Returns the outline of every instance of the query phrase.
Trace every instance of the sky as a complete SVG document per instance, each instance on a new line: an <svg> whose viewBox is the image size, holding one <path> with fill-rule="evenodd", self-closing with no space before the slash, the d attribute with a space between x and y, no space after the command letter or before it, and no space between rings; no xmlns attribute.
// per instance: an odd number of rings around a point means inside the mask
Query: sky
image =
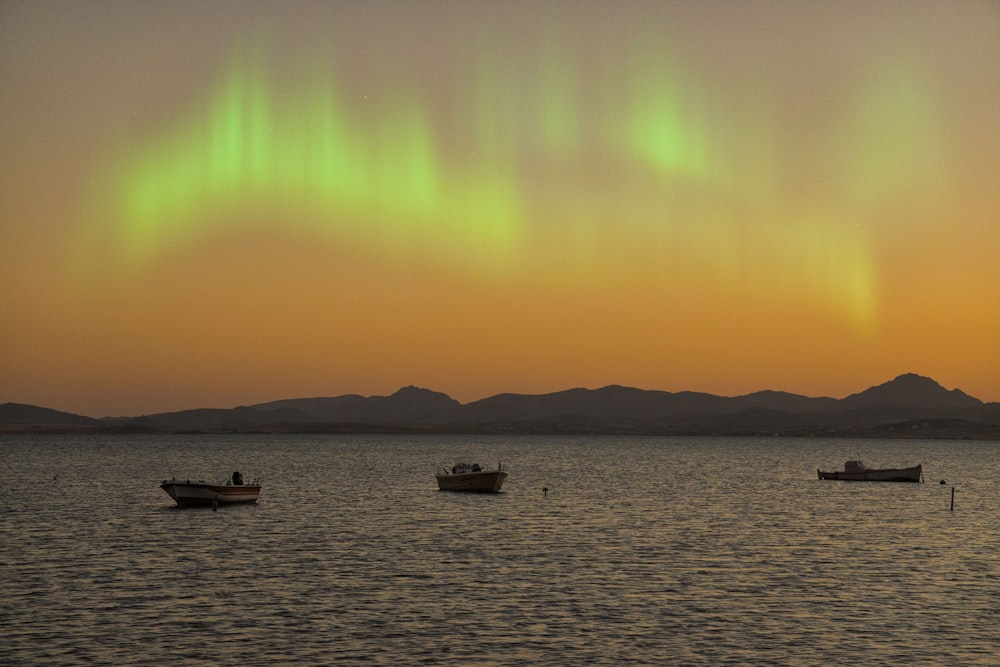
<svg viewBox="0 0 1000 667"><path fill-rule="evenodd" d="M299 396L386 395L413 384L468 402L505 392L533 394L612 385L735 396L766 389L840 398L912 371L990 402L1000 396L1000 1L827 2L391 1L0 1L0 398L93 416L136 415L198 407L230 407Z"/></svg>

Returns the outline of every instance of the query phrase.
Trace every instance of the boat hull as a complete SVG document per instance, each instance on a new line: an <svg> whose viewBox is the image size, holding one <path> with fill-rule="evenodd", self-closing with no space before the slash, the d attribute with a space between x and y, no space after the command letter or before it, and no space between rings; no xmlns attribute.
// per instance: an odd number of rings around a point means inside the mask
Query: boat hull
<svg viewBox="0 0 1000 667"><path fill-rule="evenodd" d="M226 485L186 481L169 480L163 482L160 486L180 507L211 506L227 504L253 503L257 500L261 487L257 485Z"/></svg>
<svg viewBox="0 0 1000 667"><path fill-rule="evenodd" d="M922 477L922 466L918 465L913 467L900 469L877 469L854 472L837 471L831 472L817 471L820 480L861 481L904 482L920 482Z"/></svg>
<svg viewBox="0 0 1000 667"><path fill-rule="evenodd" d="M509 473L495 470L469 473L449 474L440 474L436 475L437 480L440 491L448 491L482 493L498 493Z"/></svg>

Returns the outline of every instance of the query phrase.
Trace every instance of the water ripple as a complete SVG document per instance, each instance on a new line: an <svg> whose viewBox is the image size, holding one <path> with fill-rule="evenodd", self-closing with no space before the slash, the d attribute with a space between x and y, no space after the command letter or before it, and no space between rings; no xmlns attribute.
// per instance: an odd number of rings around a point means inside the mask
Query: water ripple
<svg viewBox="0 0 1000 667"><path fill-rule="evenodd" d="M0 663L32 665L136 665L176 662L187 665L663 665L995 664L999 539L993 520L998 452L994 443L625 438L186 437L133 438L0 438L7 474L0 491L0 559L6 587L0 617ZM958 510L948 511L949 487L939 485L850 484L815 481L815 467L863 449L923 464L934 476L958 479ZM258 505L179 511L156 485L172 473L224 477L235 468L266 477ZM432 482L435 466L469 455L511 464L512 474L503 494L491 496L439 493Z"/></svg>

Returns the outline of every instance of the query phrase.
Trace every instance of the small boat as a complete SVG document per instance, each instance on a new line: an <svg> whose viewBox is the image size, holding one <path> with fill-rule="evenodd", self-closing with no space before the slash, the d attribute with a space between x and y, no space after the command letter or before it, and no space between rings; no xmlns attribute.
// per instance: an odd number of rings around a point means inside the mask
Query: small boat
<svg viewBox="0 0 1000 667"><path fill-rule="evenodd" d="M444 491L452 491L490 493L499 493L508 473L500 462L496 469L486 469L477 463L458 462L449 470L444 468L436 474L439 490Z"/></svg>
<svg viewBox="0 0 1000 667"><path fill-rule="evenodd" d="M907 468L891 469L887 468L877 469L868 469L861 460L846 461L844 471L825 472L817 470L820 480L867 481L906 482L920 482L922 478L922 464Z"/></svg>
<svg viewBox="0 0 1000 667"><path fill-rule="evenodd" d="M217 506L223 504L251 503L256 502L262 486L256 477L251 483L245 483L241 473L235 471L225 483L212 483L203 481L179 480L175 478L163 481L160 486L181 507L204 506Z"/></svg>

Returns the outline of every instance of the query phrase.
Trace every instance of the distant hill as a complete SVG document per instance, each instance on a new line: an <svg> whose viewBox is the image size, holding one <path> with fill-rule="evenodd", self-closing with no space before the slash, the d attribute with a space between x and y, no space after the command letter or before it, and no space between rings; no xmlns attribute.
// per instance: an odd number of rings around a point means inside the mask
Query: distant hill
<svg viewBox="0 0 1000 667"><path fill-rule="evenodd" d="M349 395L332 398L318 398L290 399L254 405L253 409L264 415L273 416L284 410L291 410L302 414L306 421L349 422L354 421L379 423L394 422L447 422L459 418L463 405L445 394L415 387L407 386L388 397L376 396L368 398L357 395Z"/></svg>
<svg viewBox="0 0 1000 667"><path fill-rule="evenodd" d="M0 431L11 431L28 430L48 432L70 430L103 430L106 426L101 420L36 406L16 403L2 403L0 407Z"/></svg>
<svg viewBox="0 0 1000 667"><path fill-rule="evenodd" d="M947 390L930 378L909 373L842 399L816 398L769 390L732 398L703 393L645 390L614 385L593 390L580 388L539 395L501 394L464 405L442 393L409 385L388 396L345 396L287 399L229 409L201 409L99 420L14 403L0 406L0 430L27 431L48 428L142 432L230 432L339 433L372 432L453 433L597 433L913 437L966 437L1000 439L1000 403L985 403L957 389Z"/></svg>

